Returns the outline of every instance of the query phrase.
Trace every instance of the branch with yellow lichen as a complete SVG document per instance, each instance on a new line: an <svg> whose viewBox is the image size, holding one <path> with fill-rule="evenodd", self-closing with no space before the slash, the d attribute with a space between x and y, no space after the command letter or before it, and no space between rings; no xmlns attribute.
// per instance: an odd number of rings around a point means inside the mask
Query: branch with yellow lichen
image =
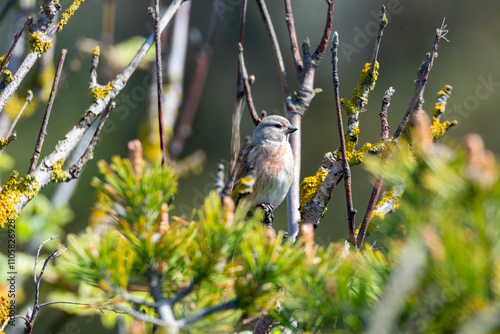
<svg viewBox="0 0 500 334"><path fill-rule="evenodd" d="M40 188L38 180L34 177L30 175L26 175L17 180L19 174L17 171L13 171L11 175L2 188L2 192L0 194L0 227L4 227L7 222L16 220L20 213L19 207L23 198L30 199L37 195Z"/></svg>
<svg viewBox="0 0 500 334"><path fill-rule="evenodd" d="M316 228L327 209L327 206L331 198L334 188L343 177L343 168L342 161L336 159L336 155L328 152L324 157L322 164L314 176L304 178L301 184L300 209L301 219L301 224L310 223Z"/></svg>
<svg viewBox="0 0 500 334"><path fill-rule="evenodd" d="M153 35L151 34L145 41L135 56L127 67L110 83L108 91L98 95L77 124L67 133L64 139L59 141L52 152L44 158L34 171L32 176L27 180L23 178L22 185L29 181L34 185L36 183L36 192L52 181L52 180L59 181L63 179L59 169L61 162L67 159L71 153L82 139L89 128L101 117L103 123L105 120L105 111L115 98L125 86L153 43ZM14 189L16 197L15 201L5 200L7 194L2 193L3 202L8 206L3 206L4 211L8 211L8 215L3 214L4 217L12 218L16 218L22 209L31 199L34 196L32 192L21 192L16 190L13 185L14 180L4 187L7 189ZM184 0L174 0L166 10L161 19L160 24L160 30L164 30L167 24L171 19ZM56 6L60 10L60 5L55 6L52 1L45 0L46 4L51 4L54 10ZM90 151L85 159L89 160L92 156ZM4 99L0 101L0 109L3 108ZM65 173L71 175L71 169ZM98 56L98 52L94 52L94 56ZM75 171L78 175L78 165Z"/></svg>
<svg viewBox="0 0 500 334"><path fill-rule="evenodd" d="M341 104L348 118L348 123L347 132L345 137L348 162L353 165L358 164L362 161L362 156L373 147L371 143L365 143L359 151L356 151L356 145L358 144L360 131L359 126L359 113L365 111L365 108L368 103L368 99L370 92L374 89L378 75L379 64L377 60L379 48L384 29L388 22L386 14L385 6L382 6L381 11L378 32L371 61L365 64L361 72L359 81L357 87L354 89L352 97L350 100L343 98L341 100Z"/></svg>
<svg viewBox="0 0 500 334"><path fill-rule="evenodd" d="M28 29L30 37L30 50L29 52L15 74L12 81L2 90L0 97L0 112L4 110L5 105L17 90L23 80L34 65L42 53L46 52L50 48L52 39L56 32L56 28L54 24L58 13L62 8L58 1L50 0L44 0L40 16L36 23L28 23Z"/></svg>
<svg viewBox="0 0 500 334"><path fill-rule="evenodd" d="M452 127L458 124L457 120L440 122L440 118L445 111L446 110L447 100L451 94L452 86L446 85L443 89L439 91L433 111L433 116L431 130L433 141L435 142L441 139L444 134Z"/></svg>

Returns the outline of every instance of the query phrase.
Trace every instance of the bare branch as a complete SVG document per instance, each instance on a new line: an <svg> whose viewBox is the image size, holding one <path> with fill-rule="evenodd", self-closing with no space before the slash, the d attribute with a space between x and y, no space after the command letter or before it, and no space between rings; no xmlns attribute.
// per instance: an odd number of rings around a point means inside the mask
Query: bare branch
<svg viewBox="0 0 500 334"><path fill-rule="evenodd" d="M395 92L395 91L391 86L385 93L385 94L382 100L382 104L381 111L379 115L381 119L381 137L383 141L387 141L389 138L389 133L390 127L388 124L388 115L387 117L388 109L392 96Z"/></svg>
<svg viewBox="0 0 500 334"><path fill-rule="evenodd" d="M243 51L243 46L240 44L238 44L239 52L239 61L241 65L242 80L244 85L244 90L249 111L253 122L256 127L259 124L261 120L255 108L252 97L249 77L247 71L245 64Z"/></svg>
<svg viewBox="0 0 500 334"><path fill-rule="evenodd" d="M335 105L336 109L340 142L340 149L341 149L345 188L347 207L349 234L349 240L352 244L356 245L355 224L355 217L356 211L353 207L351 181L351 175L345 142L345 137L343 127L342 115L340 103L339 89L338 66L337 50L339 43L338 33L334 31L332 42L332 71L334 91Z"/></svg>
<svg viewBox="0 0 500 334"><path fill-rule="evenodd" d="M375 69L375 65L378 57L378 55L381 39L383 35L383 31L388 22L386 15L386 10L385 5L382 5L381 10L379 24L379 26L374 48L369 72L370 76L373 75Z"/></svg>
<svg viewBox="0 0 500 334"><path fill-rule="evenodd" d="M321 59L327 48L332 30L333 22L333 14L335 6L335 0L327 0L328 6L327 19L324 30L323 35L313 55L312 54L311 62L313 66L317 67Z"/></svg>
<svg viewBox="0 0 500 334"><path fill-rule="evenodd" d="M239 304L238 300L235 299L216 306L206 308L201 310L197 313L191 316L178 320L179 327L183 327L195 322L200 319L208 316L216 312L238 308Z"/></svg>
<svg viewBox="0 0 500 334"><path fill-rule="evenodd" d="M0 73L6 68L12 56L17 43L21 37L23 32L26 28L27 25L32 23L32 19L33 18L29 17L28 18L23 26L20 31L15 34L13 42L10 48L3 61L0 65Z"/></svg>
<svg viewBox="0 0 500 334"><path fill-rule="evenodd" d="M48 102L45 114L42 123L38 138L28 172L29 175L33 175L35 169L37 165L38 161L42 148L45 136L46 136L48 123L50 116L57 89L62 69L67 52L67 49L62 49L60 55L54 79Z"/></svg>
<svg viewBox="0 0 500 334"><path fill-rule="evenodd" d="M363 220L360 226L359 231L357 235L357 248L361 247L364 241L366 234L367 229L371 221L373 214L383 183L383 177L380 177L375 181L370 198ZM390 104L390 100L395 91L391 86L386 92L382 101L382 105L381 112L379 113L381 120L381 129L382 127L381 137L383 142L387 141L389 137L389 132L390 128L388 124L387 116L388 108ZM385 154L383 154L381 159L385 159Z"/></svg>
<svg viewBox="0 0 500 334"><path fill-rule="evenodd" d="M161 46L161 34L159 31L159 0L155 0L154 10L150 9L150 13L153 18L155 40L156 58L156 66L157 88L158 117L159 127L160 146L162 153L162 164L165 168L167 162L166 147L165 131L164 127L163 106L163 78L162 69Z"/></svg>
<svg viewBox="0 0 500 334"><path fill-rule="evenodd" d="M285 0L285 18L287 26L289 33L292 55L295 63L297 76L298 76L300 80L300 74L303 70L303 62L300 54L295 27L294 19L291 4L291 0Z"/></svg>
<svg viewBox="0 0 500 334"><path fill-rule="evenodd" d="M286 73L282 56L278 41L276 35L267 7L264 0L257 0L258 5L272 46L280 74L280 78L283 92L286 99L290 94Z"/></svg>
<svg viewBox="0 0 500 334"><path fill-rule="evenodd" d="M403 129L407 123L412 113L420 98L421 93L425 86L431 69L433 65L434 60L437 55L437 51L439 44L440 40L447 34L446 26L443 21L441 28L437 29L434 42L430 53L426 62L423 67L422 76L420 80L413 96L398 126L398 127L393 135L394 140L400 139L399 138Z"/></svg>
<svg viewBox="0 0 500 334"><path fill-rule="evenodd" d="M41 243L37 250L33 271L34 287L35 285L34 300L33 309L31 313L27 317L30 319L25 319L26 321L24 334L28 334L32 333L34 323L38 312L40 307L39 303L40 283L46 267L51 259L60 255L59 249L54 251L43 261L38 260L42 247L48 242L58 237L59 236L54 236ZM37 276L36 269L37 265L42 262L43 262L43 265L39 275Z"/></svg>
<svg viewBox="0 0 500 334"><path fill-rule="evenodd" d="M9 130L8 135L10 136L18 122L24 111L28 105L32 101L33 97L33 92L30 90L28 90L28 93L22 108L21 109L13 122Z"/></svg>
<svg viewBox="0 0 500 334"><path fill-rule="evenodd" d="M68 169L67 173L67 177L66 181L79 177L84 167L91 158L92 160L95 146L99 141L99 136L106 121L111 111L116 105L114 100L110 100L104 112L101 117L92 139L85 151L78 161L72 166Z"/></svg>

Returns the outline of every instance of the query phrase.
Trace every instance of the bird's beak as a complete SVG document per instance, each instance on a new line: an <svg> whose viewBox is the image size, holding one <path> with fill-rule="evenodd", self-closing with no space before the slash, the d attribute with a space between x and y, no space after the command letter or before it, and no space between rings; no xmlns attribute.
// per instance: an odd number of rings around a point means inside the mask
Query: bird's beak
<svg viewBox="0 0 500 334"><path fill-rule="evenodd" d="M288 134L292 133L298 130L298 128L290 125L287 129L286 132Z"/></svg>

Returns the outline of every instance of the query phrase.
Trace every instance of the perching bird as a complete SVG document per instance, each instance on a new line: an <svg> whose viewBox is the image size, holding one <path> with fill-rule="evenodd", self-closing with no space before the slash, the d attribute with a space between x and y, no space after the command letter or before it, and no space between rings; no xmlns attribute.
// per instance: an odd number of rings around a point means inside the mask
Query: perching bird
<svg viewBox="0 0 500 334"><path fill-rule="evenodd" d="M245 199L250 203L252 208L260 205L268 214L271 221L272 219L272 212L284 199L292 183L294 175L294 161L291 147L288 141L289 135L297 130L286 118L276 115L264 117L254 131L251 143L247 146L247 159L237 166L236 165L235 189L242 178L246 175L250 168L254 168L255 180L253 191Z"/></svg>

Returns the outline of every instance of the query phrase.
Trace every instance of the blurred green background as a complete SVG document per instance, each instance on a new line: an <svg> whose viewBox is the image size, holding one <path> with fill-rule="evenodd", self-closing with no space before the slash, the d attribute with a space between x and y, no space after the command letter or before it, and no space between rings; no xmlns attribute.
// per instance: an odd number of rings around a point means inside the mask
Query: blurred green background
<svg viewBox="0 0 500 334"><path fill-rule="evenodd" d="M364 63L369 62L373 51L375 29L381 5L387 5L389 22L385 30L379 54L379 78L365 113L360 115L361 142L377 142L380 137L379 111L383 94L391 86L396 90L389 109L389 123L394 131L412 96L417 70L431 48L435 33L445 17L450 33L446 36L450 42L442 41L425 92L425 110L431 111L438 91L447 83L454 87L444 119L457 119L460 123L445 136L445 140L459 142L464 134L474 132L482 134L488 148L496 154L500 152L499 132L500 114L500 25L498 21L500 2L496 0L482 0L474 2L463 0L421 1L401 0L338 0L334 16L334 28L340 35L339 71L341 96L350 98ZM224 7L219 13L220 24L208 77L193 126L193 135L187 140L184 156L201 148L208 156L201 174L180 180L180 191L174 202L173 215L189 215L192 209L200 206L204 197L213 187L216 165L221 162L227 165L230 151L231 122L235 104L238 30L241 0L222 0ZM80 118L92 102L88 91L90 56L82 56L76 45L80 38L100 39L102 22L102 0L87 0L62 32L57 35L55 54L62 48L68 48L66 67L76 58L82 58L81 67L63 82L56 98L42 156L48 154ZM133 99L138 104L125 113L112 113L109 120L111 126L101 136L101 143L96 147L94 160L87 164L71 203L76 216L66 232L78 232L85 228L95 192L90 185L91 178L97 175L96 162L100 159L109 160L114 154L124 156L126 142L138 137L138 125L146 115L149 105L148 93ZM314 98L303 119L302 178L314 174L326 152L335 150L339 145L331 82L331 56L328 49L316 73L316 87L324 90ZM273 53L255 2L250 0L244 46L247 70L257 78L252 90L257 110L265 110L270 114L282 114L284 100ZM146 36L152 31L147 9L153 1L119 0L116 5L115 43L123 42L133 36ZM323 0L292 1L299 43L309 37L312 47L316 46L323 31L327 6ZM45 108L43 103L33 116L21 120L17 128L18 138L5 151L16 159L15 169L25 174L32 154ZM318 242L324 243L347 238L347 222L343 183L334 192L332 201L316 235ZM297 89L296 73L292 61L282 1L267 1L285 61L290 88ZM369 200L373 179L359 166L353 169L353 197L360 221ZM213 2L208 0L193 0L190 26L205 36ZM125 103L124 96L132 96L134 87L143 86L151 72L138 70L117 99L118 108ZM7 53L12 37L12 14L0 21L0 54ZM197 47L190 44L186 62L185 93L190 84ZM286 204L276 209L274 227L286 230ZM251 135L254 127L245 109L242 121L242 135ZM56 185L49 185L42 191L49 196L55 189ZM65 9L70 1L60 0ZM171 1L163 1L162 8L166 7ZM9 176L4 173L2 183Z"/></svg>

